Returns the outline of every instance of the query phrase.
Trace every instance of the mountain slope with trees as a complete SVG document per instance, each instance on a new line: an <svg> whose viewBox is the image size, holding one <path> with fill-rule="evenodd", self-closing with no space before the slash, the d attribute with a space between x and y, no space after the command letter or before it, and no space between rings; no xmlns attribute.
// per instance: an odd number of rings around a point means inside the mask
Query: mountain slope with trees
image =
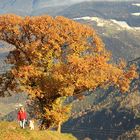
<svg viewBox="0 0 140 140"><path fill-rule="evenodd" d="M105 140L112 139L120 139L127 140L131 138L132 139L140 139L139 134L140 116L139 111L140 113L140 79L138 78L138 79L133 81L131 85L131 90L130 92L126 94L122 94L112 87L111 87L106 90L97 89L96 92L92 93L83 100L75 100L74 104L73 105L72 116L63 126L63 132L72 132L72 134L76 136L78 139L82 139L86 137L93 139ZM139 74L140 72L140 60L139 58L130 62L130 63L134 63L137 65L138 69L137 70Z"/></svg>

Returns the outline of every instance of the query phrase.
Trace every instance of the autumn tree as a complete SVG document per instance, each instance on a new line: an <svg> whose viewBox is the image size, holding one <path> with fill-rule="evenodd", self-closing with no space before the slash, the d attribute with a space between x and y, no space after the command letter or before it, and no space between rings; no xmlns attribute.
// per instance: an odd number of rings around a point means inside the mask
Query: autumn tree
<svg viewBox="0 0 140 140"><path fill-rule="evenodd" d="M44 117L46 113L46 109L52 111L54 102L60 97L79 95L84 92L90 90L94 90L99 87L103 88L111 85L119 89L124 92L128 91L131 80L137 77L135 65L131 65L128 69L125 64L122 60L119 64L111 63L111 56L110 52L106 50L104 45L102 41L98 36L93 28L90 27L60 16L54 18L46 15L45 16L29 17L22 17L14 15L2 15L0 18L0 39L9 43L15 46L14 50L10 52L7 58L7 63L13 64L11 70L5 74L1 76L1 93L3 93L3 90L26 91L30 95L33 100L37 101L40 117Z"/></svg>
<svg viewBox="0 0 140 140"><path fill-rule="evenodd" d="M50 111L47 107L45 110L46 110L45 118L46 116L47 120L51 122L51 127L57 127L57 130L60 134L61 130L61 126L63 123L64 122L68 120L71 114L70 115L72 104L66 104L65 101L66 97L61 97L59 98L58 98L54 101L52 105L52 109Z"/></svg>

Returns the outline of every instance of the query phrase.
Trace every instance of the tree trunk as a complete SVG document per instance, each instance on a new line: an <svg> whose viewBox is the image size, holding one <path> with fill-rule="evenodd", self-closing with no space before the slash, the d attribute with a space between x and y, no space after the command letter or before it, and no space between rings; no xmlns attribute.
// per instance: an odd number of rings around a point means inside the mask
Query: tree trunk
<svg viewBox="0 0 140 140"><path fill-rule="evenodd" d="M59 122L57 131L59 132L57 133L61 133L61 122Z"/></svg>

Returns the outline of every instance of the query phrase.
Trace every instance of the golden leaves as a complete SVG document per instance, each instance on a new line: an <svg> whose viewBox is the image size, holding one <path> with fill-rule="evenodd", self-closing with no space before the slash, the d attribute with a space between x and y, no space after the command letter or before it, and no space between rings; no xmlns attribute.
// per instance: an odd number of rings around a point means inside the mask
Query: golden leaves
<svg viewBox="0 0 140 140"><path fill-rule="evenodd" d="M0 17L0 39L14 45L16 49L10 53L15 57L9 57L11 63L14 64L11 71L13 76L19 80L17 80L23 88L22 89L26 90L34 97L39 97L44 99L45 101L49 100L53 108L57 103L53 104L55 99L62 96L71 96L76 94L80 94L75 91L84 91L90 89L95 89L98 87L105 87L110 85L114 85L121 89L124 92L128 91L131 80L137 77L136 68L135 66L131 66L128 70L124 61L121 61L118 65L111 62L111 55L109 51L105 49L105 47L101 39L97 35L94 29L90 27L60 16L54 18L46 15L45 16L31 17L24 17L24 18L14 15L5 15ZM57 109L53 114L54 114L58 115Z"/></svg>
<svg viewBox="0 0 140 140"><path fill-rule="evenodd" d="M48 109L48 107L45 107L46 115L44 116L54 124L52 125L59 125L57 124L61 122L62 123L66 121L70 116L70 113L72 105L70 104L66 105L65 103L64 105L64 102L66 98L67 97L62 97L57 99L56 99L52 105L52 109Z"/></svg>
<svg viewBox="0 0 140 140"><path fill-rule="evenodd" d="M126 66L125 61L121 61L118 65L111 62L111 54L105 47L101 39L97 35L94 29L90 27L60 16L54 18L49 16L27 17L22 18L22 17L14 15L4 15L0 17L0 39L5 41L15 46L15 50L11 51L8 58L9 63L14 64L11 71L10 76L15 78L14 84L10 84L15 86L15 85L23 91L26 91L32 98L37 100L40 102L39 107L45 112L40 112L40 116L44 116L51 121L55 125L68 119L70 112L71 106L63 104L65 99L64 96L71 96L75 95L82 99L81 93L90 89L92 90L99 87L104 88L111 85L115 86L124 92L129 91L130 84L132 80L138 76L136 71L136 67L133 65L128 68Z"/></svg>

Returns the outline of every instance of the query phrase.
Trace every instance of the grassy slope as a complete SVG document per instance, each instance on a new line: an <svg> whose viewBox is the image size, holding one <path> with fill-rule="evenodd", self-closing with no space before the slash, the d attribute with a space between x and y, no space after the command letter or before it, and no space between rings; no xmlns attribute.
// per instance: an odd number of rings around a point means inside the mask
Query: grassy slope
<svg viewBox="0 0 140 140"><path fill-rule="evenodd" d="M58 134L57 132L51 131L40 131L36 130L32 131L27 128L23 130L22 128L21 130L15 122L0 122L0 139L3 140L76 140L76 138L75 138L70 134Z"/></svg>

